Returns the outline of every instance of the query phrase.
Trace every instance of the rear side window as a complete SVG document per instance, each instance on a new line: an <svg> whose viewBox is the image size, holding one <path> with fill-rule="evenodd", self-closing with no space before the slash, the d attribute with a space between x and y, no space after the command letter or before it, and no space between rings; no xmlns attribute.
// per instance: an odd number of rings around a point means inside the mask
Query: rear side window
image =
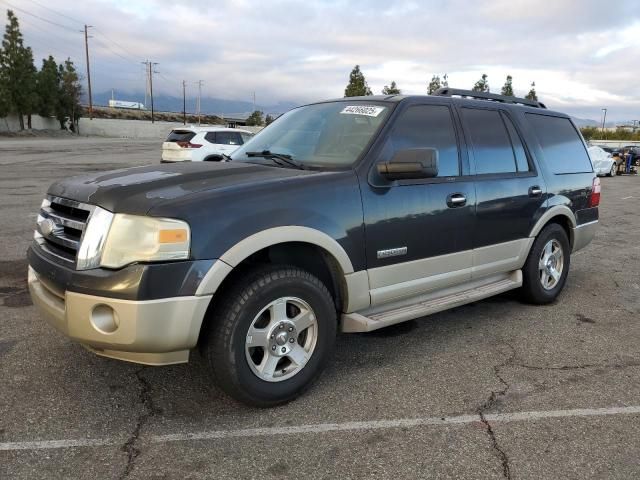
<svg viewBox="0 0 640 480"><path fill-rule="evenodd" d="M451 113L448 107L433 105L410 106L395 123L395 127L390 135L385 149L391 147L393 153L403 149L420 148L436 148L438 152L438 177L448 177L460 175L457 142Z"/></svg>
<svg viewBox="0 0 640 480"><path fill-rule="evenodd" d="M462 108L463 119L471 141L476 167L476 175L512 173L517 172L515 157L510 138L499 111Z"/></svg>
<svg viewBox="0 0 640 480"><path fill-rule="evenodd" d="M231 145L241 145L244 143L241 136L239 132L208 132L205 136L206 140L212 143L218 144Z"/></svg>
<svg viewBox="0 0 640 480"><path fill-rule="evenodd" d="M522 142L513 124L509 118L503 114L502 115L503 119L508 130L512 145L514 154L516 159L517 168L518 172L526 172L530 170L529 164L528 162L526 153Z"/></svg>
<svg viewBox="0 0 640 480"><path fill-rule="evenodd" d="M253 136L253 134L244 132L240 132L240 135L243 142L243 144L249 141Z"/></svg>
<svg viewBox="0 0 640 480"><path fill-rule="evenodd" d="M526 115L541 145L548 168L555 174L580 173L592 172L592 166L588 154L578 133L569 119L528 113Z"/></svg>
<svg viewBox="0 0 640 480"><path fill-rule="evenodd" d="M188 142L195 136L195 132L190 131L173 130L175 131L171 131L166 141L169 142Z"/></svg>

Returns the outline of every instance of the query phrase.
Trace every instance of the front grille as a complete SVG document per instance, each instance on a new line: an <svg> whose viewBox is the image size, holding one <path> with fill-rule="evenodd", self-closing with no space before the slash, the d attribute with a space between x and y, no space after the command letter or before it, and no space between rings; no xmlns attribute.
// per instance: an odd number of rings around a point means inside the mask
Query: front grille
<svg viewBox="0 0 640 480"><path fill-rule="evenodd" d="M58 197L48 196L41 208L38 218L36 231L34 237L37 242L44 251L61 259L66 262L75 264L77 253L86 224L94 207L76 201Z"/></svg>

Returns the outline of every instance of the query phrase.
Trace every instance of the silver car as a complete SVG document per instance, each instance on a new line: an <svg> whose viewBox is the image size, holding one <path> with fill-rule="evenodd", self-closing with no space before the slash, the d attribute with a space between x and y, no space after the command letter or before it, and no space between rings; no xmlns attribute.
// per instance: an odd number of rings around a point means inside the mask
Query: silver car
<svg viewBox="0 0 640 480"><path fill-rule="evenodd" d="M617 171L617 163L610 153L607 152L598 146L592 146L587 149L592 162L594 170L598 176L615 176Z"/></svg>

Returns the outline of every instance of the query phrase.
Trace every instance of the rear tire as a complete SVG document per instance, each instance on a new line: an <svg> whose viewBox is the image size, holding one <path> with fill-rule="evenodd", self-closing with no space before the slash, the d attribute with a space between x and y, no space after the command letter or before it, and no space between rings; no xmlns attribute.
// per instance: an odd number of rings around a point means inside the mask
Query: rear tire
<svg viewBox="0 0 640 480"><path fill-rule="evenodd" d="M558 296L564 287L570 266L570 245L564 228L558 224L553 223L546 226L539 234L534 242L528 257L523 268L523 285L521 291L524 300L533 304L547 304L553 302Z"/></svg>
<svg viewBox="0 0 640 480"><path fill-rule="evenodd" d="M610 170L607 176L611 177L616 176L617 170L617 164L614 162L612 165Z"/></svg>
<svg viewBox="0 0 640 480"><path fill-rule="evenodd" d="M328 289L320 280L308 272L292 266L267 266L250 272L225 291L222 302L213 312L212 322L203 344L203 352L218 386L231 397L243 403L258 407L269 407L288 402L300 395L316 381L330 360L334 347L337 328L336 308Z"/></svg>

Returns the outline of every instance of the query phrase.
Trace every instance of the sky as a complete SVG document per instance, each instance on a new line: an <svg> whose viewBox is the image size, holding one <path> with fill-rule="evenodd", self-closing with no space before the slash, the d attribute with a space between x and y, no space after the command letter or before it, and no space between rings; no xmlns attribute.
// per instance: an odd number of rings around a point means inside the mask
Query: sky
<svg viewBox="0 0 640 480"><path fill-rule="evenodd" d="M618 121L640 119L640 0L431 0L427 1L331 0L172 0L0 0L0 9L13 8L20 21L26 44L32 46L37 63L50 53L59 60L69 55L79 68L85 70L83 25L90 24L90 57L93 91L144 91L145 82L143 60L157 62L153 91L181 97L182 79L193 94L198 80L203 80L202 96L251 101L255 92L257 104L272 105L281 101L299 104L343 96L351 69L358 63L375 94L394 79L406 94L425 94L431 75L448 73L450 87L469 88L486 72L492 92L499 92L507 74L512 75L515 93L524 96L534 81L539 99L552 108L583 118L602 120L602 108L607 108L607 119Z"/></svg>

